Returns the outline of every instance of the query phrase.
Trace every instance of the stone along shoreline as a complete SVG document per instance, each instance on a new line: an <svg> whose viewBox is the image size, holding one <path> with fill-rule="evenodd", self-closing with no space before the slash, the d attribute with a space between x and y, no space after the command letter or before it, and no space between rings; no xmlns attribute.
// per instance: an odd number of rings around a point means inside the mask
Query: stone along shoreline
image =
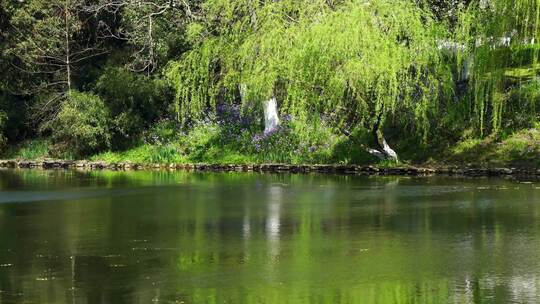
<svg viewBox="0 0 540 304"><path fill-rule="evenodd" d="M334 165L301 165L279 164L207 164L203 163L193 164L142 164L126 162L118 163L61 160L47 159L43 160L0 160L0 168L27 169L68 169L91 170L113 170L117 171L140 170L180 170L206 172L256 172L279 173L311 173L361 175L387 175L410 176L440 175L473 176L540 176L540 169L532 168L499 168L477 167L461 167L457 166L437 167L433 168L429 167L401 166L392 167L380 166Z"/></svg>

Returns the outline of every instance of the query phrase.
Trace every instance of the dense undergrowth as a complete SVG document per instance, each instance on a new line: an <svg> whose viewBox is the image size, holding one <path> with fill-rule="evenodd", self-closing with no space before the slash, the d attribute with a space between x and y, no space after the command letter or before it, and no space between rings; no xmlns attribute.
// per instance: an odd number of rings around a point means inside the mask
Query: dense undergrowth
<svg viewBox="0 0 540 304"><path fill-rule="evenodd" d="M242 117L238 107L223 107L219 115L191 125L188 131L183 131L175 120L164 120L157 123L143 134L140 141L131 148L88 155L88 159L96 161L147 163L230 163L234 164L257 163L289 163L293 164L310 163L353 163L358 164L373 163L376 159L365 151L361 146L350 140L349 136L340 135L325 121L300 122L286 117L279 128L270 133L264 133L255 118ZM7 158L38 159L43 158L59 157L76 160L77 156L66 154L55 154L55 146L51 140L40 139L27 141L11 148L3 156Z"/></svg>
<svg viewBox="0 0 540 304"><path fill-rule="evenodd" d="M262 131L245 129L238 126L224 125L214 122L201 123L195 126L187 133L177 133L176 124L169 121L165 121L158 124L145 134L146 140L131 148L120 151L99 152L86 158L93 161L145 163L209 163L232 164L277 163L302 164L356 164L360 165L375 164L393 166L397 164L379 160L366 152L358 143L343 135L337 135L329 128L318 123L306 130L310 136L304 139L298 138L291 123L285 124L274 133L265 135ZM482 139L472 138L461 140L451 146L438 147L433 149L407 141L399 142L404 159L401 164L436 166L447 165L540 167L540 123L535 126L504 136L492 136ZM26 141L11 147L3 154L3 158L34 159L57 158L53 151L54 144L48 139L35 139ZM64 159L78 159L72 156L63 155Z"/></svg>

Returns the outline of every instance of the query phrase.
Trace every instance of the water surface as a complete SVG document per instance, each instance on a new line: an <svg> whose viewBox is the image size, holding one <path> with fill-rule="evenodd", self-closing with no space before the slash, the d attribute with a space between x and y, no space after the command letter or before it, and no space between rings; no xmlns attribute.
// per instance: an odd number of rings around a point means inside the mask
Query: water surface
<svg viewBox="0 0 540 304"><path fill-rule="evenodd" d="M0 170L0 303L362 303L540 303L540 183L486 179L327 176L321 175L267 175L242 173L92 172L23 170L16 171Z"/></svg>

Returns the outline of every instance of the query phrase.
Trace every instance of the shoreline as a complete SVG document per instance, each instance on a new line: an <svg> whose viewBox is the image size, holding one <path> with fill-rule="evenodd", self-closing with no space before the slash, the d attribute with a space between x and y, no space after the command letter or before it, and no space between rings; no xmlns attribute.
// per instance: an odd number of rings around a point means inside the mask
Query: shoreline
<svg viewBox="0 0 540 304"><path fill-rule="evenodd" d="M143 164L126 162L116 163L83 160L79 161L46 159L42 160L0 160L0 168L13 169L70 169L91 170L130 171L158 170L177 171L212 172L250 172L273 173L287 173L304 174L313 173L347 175L409 176L428 176L435 175L458 176L489 177L518 176L540 177L540 169L532 168L491 167L453 166L427 167L420 166L402 165L393 167L372 165L348 165L328 164L312 165L306 164L302 165L280 164L208 164L204 163L190 164Z"/></svg>

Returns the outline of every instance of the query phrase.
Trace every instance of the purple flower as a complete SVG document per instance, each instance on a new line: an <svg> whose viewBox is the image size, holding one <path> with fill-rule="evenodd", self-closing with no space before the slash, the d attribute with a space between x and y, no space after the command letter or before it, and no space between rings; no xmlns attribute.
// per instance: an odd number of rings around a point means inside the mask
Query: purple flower
<svg viewBox="0 0 540 304"><path fill-rule="evenodd" d="M285 123L290 122L292 120L292 116L290 114L286 114L288 115L284 115L282 118L282 121Z"/></svg>
<svg viewBox="0 0 540 304"><path fill-rule="evenodd" d="M253 136L252 141L254 142L258 142L262 140L262 136L259 134L257 134Z"/></svg>

